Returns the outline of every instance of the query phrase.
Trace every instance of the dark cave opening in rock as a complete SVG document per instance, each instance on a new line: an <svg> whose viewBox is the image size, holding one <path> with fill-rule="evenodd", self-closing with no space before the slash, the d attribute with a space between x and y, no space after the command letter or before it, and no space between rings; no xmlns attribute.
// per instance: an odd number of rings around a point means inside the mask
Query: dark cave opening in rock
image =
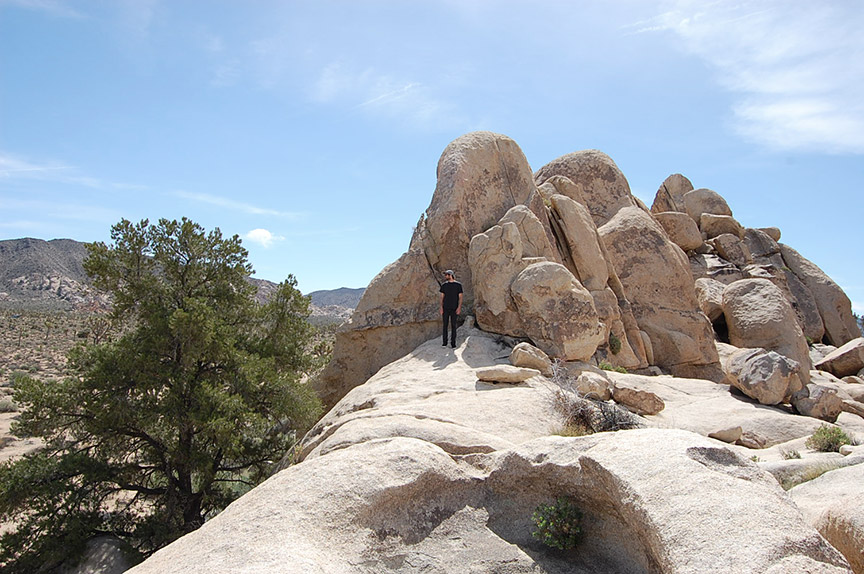
<svg viewBox="0 0 864 574"><path fill-rule="evenodd" d="M717 340L724 343L729 343L729 337L728 326L726 322L725 315L721 314L718 318L713 321L712 326Z"/></svg>

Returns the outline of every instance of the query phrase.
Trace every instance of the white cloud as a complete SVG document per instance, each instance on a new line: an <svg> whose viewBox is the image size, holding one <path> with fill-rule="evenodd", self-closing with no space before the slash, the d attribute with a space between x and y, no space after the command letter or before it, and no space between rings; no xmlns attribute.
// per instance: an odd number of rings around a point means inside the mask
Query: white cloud
<svg viewBox="0 0 864 574"><path fill-rule="evenodd" d="M268 248L272 246L275 241L283 241L286 237L273 235L268 229L258 228L250 231L243 236L243 238L251 242L259 244L265 248Z"/></svg>
<svg viewBox="0 0 864 574"><path fill-rule="evenodd" d="M52 162L35 162L10 155L0 152L0 180L4 179L17 180L25 179L51 182L77 186L81 186L99 190L138 191L148 189L142 185L111 181L82 174L73 166Z"/></svg>
<svg viewBox="0 0 864 574"><path fill-rule="evenodd" d="M70 7L65 3L55 0L0 0L0 6L9 5L43 12L56 17L80 19L86 16Z"/></svg>
<svg viewBox="0 0 864 574"><path fill-rule="evenodd" d="M440 127L444 124L449 125L458 125L460 121L453 105L437 97L429 87L420 82L380 73L373 69L356 70L337 62L324 67L312 87L311 98L318 103L331 104L345 104L372 114L409 122L416 127Z"/></svg>
<svg viewBox="0 0 864 574"><path fill-rule="evenodd" d="M250 214L257 215L267 215L291 218L299 218L302 214L295 212L287 212L266 208L262 208L254 205L204 193L193 193L182 191L178 191L174 193L179 197L186 199L239 211Z"/></svg>
<svg viewBox="0 0 864 574"><path fill-rule="evenodd" d="M746 0L739 2L705 2L693 0L676 0L666 4L670 8L655 18L632 25L636 32L671 31L681 39L686 50L704 60L716 71L718 83L738 97L732 109L735 129L745 137L772 148L864 154L864 102L860 95L864 89L864 36L860 32L864 24L864 11L857 2L788 2L780 0Z"/></svg>

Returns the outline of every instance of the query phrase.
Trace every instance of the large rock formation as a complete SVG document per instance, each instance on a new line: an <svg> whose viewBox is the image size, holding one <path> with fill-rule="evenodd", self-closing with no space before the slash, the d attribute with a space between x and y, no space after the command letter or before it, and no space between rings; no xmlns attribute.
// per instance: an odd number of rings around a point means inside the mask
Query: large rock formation
<svg viewBox="0 0 864 574"><path fill-rule="evenodd" d="M778 228L746 229L733 219L730 207L719 193L705 188L697 189L680 173L669 177L659 188L650 212L631 194L627 180L612 159L595 149L567 154L543 166L534 174L514 140L498 134L479 132L460 137L445 148L438 165L438 181L430 205L417 226L408 251L372 281L352 318L337 335L333 360L315 384L328 406L383 367L435 334L439 318L437 289L444 269L454 268L465 290L464 312L475 315L477 324L483 330L529 340L557 359L601 361L633 370L657 367L676 375L728 382L718 362L715 339L749 347L764 347L800 363L802 383L808 382L807 340L841 345L857 336L849 300L826 275L792 249L778 244ZM794 343L756 342L757 323L768 315L721 313L720 286L743 280L766 279L775 285L793 313L786 331L797 325ZM543 262L563 265L573 278L571 287L552 293L550 285L533 284L531 300L542 300L543 310L527 302L525 281L517 281L529 268ZM576 307L565 302L582 292ZM776 324L761 325L762 332L773 332Z"/></svg>
<svg viewBox="0 0 864 574"><path fill-rule="evenodd" d="M469 328L456 354L430 340L347 394L305 438L298 463L276 474L204 525L130 570L130 574L231 572L262 573L542 572L553 573L642 572L831 573L851 573L847 561L810 526L773 477L732 447L689 431L650 428L569 438L548 435L560 422L553 400L556 388L540 376L515 386L477 382L473 369L494 364L507 348L500 338ZM582 535L574 551L550 550L531 535L535 508L568 496L581 512ZM712 411L740 403L719 385L703 381L681 381L678 396L705 403L699 388L715 393ZM645 423L669 427L668 421L684 418L685 402L670 395L672 387L658 385L668 407ZM642 385L656 377L609 373L619 384ZM801 418L805 425L790 436L805 436L808 419L778 412L762 416ZM679 379L659 378L673 385Z"/></svg>

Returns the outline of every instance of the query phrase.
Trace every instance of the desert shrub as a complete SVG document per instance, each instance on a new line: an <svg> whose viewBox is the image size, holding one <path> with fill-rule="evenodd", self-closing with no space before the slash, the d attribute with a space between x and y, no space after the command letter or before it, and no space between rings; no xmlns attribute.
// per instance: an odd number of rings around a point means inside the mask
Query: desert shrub
<svg viewBox="0 0 864 574"><path fill-rule="evenodd" d="M806 440L805 445L809 448L822 452L839 452L840 447L848 444L852 444L852 439L839 427L827 425L822 425Z"/></svg>
<svg viewBox="0 0 864 574"><path fill-rule="evenodd" d="M18 412L18 407L12 398L8 396L0 396L0 413Z"/></svg>
<svg viewBox="0 0 864 574"><path fill-rule="evenodd" d="M781 455L784 460L801 459L801 455L799 451L793 449L791 450L782 450Z"/></svg>
<svg viewBox="0 0 864 574"><path fill-rule="evenodd" d="M576 546L581 532L580 524L582 516L573 499L569 497L559 496L553 504L542 504L537 507L532 516L532 520L536 527L531 535L548 546L566 551Z"/></svg>
<svg viewBox="0 0 864 574"><path fill-rule="evenodd" d="M606 361L601 361L598 365L600 369L609 371L613 371L625 374L628 372L625 368L619 366L615 366L610 363ZM620 341L619 344L620 346Z"/></svg>
<svg viewBox="0 0 864 574"><path fill-rule="evenodd" d="M575 379L569 374L560 361L554 361L552 368L552 381L556 386L552 395L552 407L560 416L563 421L561 428L555 434L563 436L580 436L597 432L613 431L637 428L642 426L638 417L613 402L603 401L591 396L583 396L576 390Z"/></svg>
<svg viewBox="0 0 864 574"><path fill-rule="evenodd" d="M622 345L621 341L614 333L610 331L609 338L609 349L613 355L617 355L621 351Z"/></svg>

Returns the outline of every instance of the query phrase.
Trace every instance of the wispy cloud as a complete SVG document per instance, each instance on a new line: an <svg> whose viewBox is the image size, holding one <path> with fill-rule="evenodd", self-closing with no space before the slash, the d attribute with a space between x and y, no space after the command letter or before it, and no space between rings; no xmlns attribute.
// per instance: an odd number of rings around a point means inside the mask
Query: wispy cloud
<svg viewBox="0 0 864 574"><path fill-rule="evenodd" d="M83 202L67 202L61 201L20 199L8 198L1 198L4 210L25 212L31 214L39 214L40 218L38 225L42 225L47 220L56 220L96 222L116 221L121 217L120 213L115 209L98 205L94 205ZM37 225L36 222L23 220L17 221L4 222L5 226Z"/></svg>
<svg viewBox="0 0 864 574"><path fill-rule="evenodd" d="M357 70L338 62L333 62L322 69L312 87L311 97L316 103L346 105L379 116L383 116L409 122L412 126L429 128L440 127L444 124L448 126L460 121L456 108L453 104L437 96L431 88L419 81L398 77L369 68Z"/></svg>
<svg viewBox="0 0 864 574"><path fill-rule="evenodd" d="M254 205L226 198L204 193L195 193L183 191L176 191L175 195L184 199L212 205L255 215L266 215L290 218L294 219L302 217L302 214L298 212L289 212L266 208L259 207Z"/></svg>
<svg viewBox="0 0 864 574"><path fill-rule="evenodd" d="M276 235L266 229L260 228L256 228L243 235L243 238L251 242L259 244L265 248L269 248L276 242L285 240L285 237Z"/></svg>
<svg viewBox="0 0 864 574"><path fill-rule="evenodd" d="M114 181L82 174L76 167L56 162L36 162L0 152L0 180L22 180L26 179L51 182L75 186L80 186L98 190L111 191L138 191L148 189L142 185Z"/></svg>
<svg viewBox="0 0 864 574"><path fill-rule="evenodd" d="M746 0L739 2L705 2L694 0L676 0L667 4L669 9L651 20L636 23L629 28L635 33L672 32L681 39L686 50L709 63L716 72L719 85L738 96L732 108L735 129L744 137L775 149L792 149L838 153L864 153L864 102L860 95L864 89L864 36L860 32L864 24L864 11L857 2L786 2L779 0Z"/></svg>
<svg viewBox="0 0 864 574"><path fill-rule="evenodd" d="M0 0L0 7L5 5L18 7L42 12L57 17L65 18L82 19L87 16L70 7L67 2L63 2L55 0Z"/></svg>

